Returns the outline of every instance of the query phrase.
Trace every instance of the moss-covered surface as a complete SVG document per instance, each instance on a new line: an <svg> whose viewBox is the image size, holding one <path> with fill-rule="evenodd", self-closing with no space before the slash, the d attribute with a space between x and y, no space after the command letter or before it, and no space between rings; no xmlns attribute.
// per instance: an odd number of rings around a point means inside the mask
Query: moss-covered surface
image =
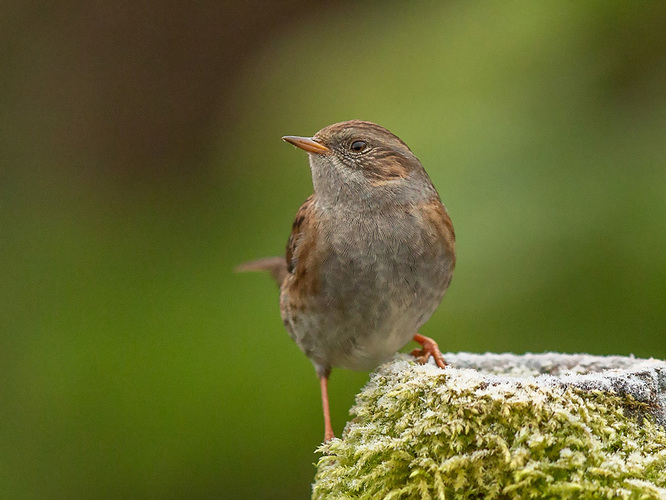
<svg viewBox="0 0 666 500"><path fill-rule="evenodd" d="M335 439L322 447L313 493L315 499L349 498L353 499L536 498L666 498L666 433L655 421L649 403L638 401L631 396L581 388L574 385L553 383L554 377L491 377L477 370L448 368L443 370L399 359L380 368L359 395L352 413L356 416L347 426L342 439Z"/></svg>

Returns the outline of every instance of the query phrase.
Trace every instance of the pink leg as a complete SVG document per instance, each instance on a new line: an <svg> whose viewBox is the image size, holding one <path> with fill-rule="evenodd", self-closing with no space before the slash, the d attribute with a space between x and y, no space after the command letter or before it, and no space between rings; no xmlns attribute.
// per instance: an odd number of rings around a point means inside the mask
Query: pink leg
<svg viewBox="0 0 666 500"><path fill-rule="evenodd" d="M325 442L329 441L335 437L332 427L330 416L329 404L328 395L328 386L327 388L328 376L320 376L320 382L321 392L325 429L325 435L324 440Z"/></svg>

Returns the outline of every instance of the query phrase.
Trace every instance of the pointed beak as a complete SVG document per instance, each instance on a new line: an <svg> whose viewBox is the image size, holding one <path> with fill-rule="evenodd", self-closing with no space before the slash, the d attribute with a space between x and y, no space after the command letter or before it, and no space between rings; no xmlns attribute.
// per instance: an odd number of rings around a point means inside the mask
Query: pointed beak
<svg viewBox="0 0 666 500"><path fill-rule="evenodd" d="M311 137L287 136L282 137L282 139L287 142L293 145L310 153L319 154L325 154L330 152L330 149L324 145L316 139Z"/></svg>

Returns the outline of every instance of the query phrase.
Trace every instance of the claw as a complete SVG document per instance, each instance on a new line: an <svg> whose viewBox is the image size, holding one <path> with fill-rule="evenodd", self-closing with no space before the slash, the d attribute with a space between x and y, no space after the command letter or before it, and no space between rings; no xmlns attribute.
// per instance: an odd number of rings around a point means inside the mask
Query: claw
<svg viewBox="0 0 666 500"><path fill-rule="evenodd" d="M410 354L415 357L417 362L421 364L426 364L431 355L438 367L444 369L447 365L436 342L431 338L416 334L413 339L418 343L422 345L422 349L414 349Z"/></svg>

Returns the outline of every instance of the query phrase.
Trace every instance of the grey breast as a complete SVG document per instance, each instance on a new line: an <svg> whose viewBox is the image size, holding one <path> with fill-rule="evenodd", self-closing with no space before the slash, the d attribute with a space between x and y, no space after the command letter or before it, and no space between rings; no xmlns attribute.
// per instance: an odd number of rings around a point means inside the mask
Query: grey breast
<svg viewBox="0 0 666 500"><path fill-rule="evenodd" d="M326 233L330 235L330 253L325 262L319 302L318 336L311 340L320 357L332 366L338 365L353 369L370 369L390 356L405 345L434 311L444 295L449 279L447 257L443 250L433 261L440 264L433 266L432 254L425 255L425 232L409 211L400 211L392 217L381 214L374 216L345 217L345 223L329 218L325 223L333 225Z"/></svg>

